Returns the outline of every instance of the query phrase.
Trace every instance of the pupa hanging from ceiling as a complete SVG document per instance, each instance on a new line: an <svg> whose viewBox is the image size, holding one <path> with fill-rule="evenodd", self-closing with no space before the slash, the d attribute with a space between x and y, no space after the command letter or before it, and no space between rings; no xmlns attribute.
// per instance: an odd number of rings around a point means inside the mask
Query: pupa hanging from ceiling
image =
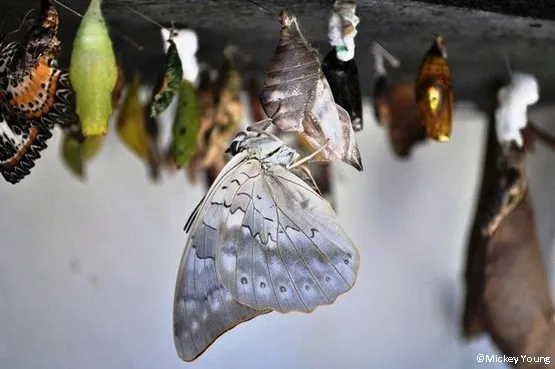
<svg viewBox="0 0 555 369"><path fill-rule="evenodd" d="M273 124L283 131L301 132L315 151L320 149L325 160L339 159L349 164L358 170L362 171L362 163L355 136L349 115L341 106L335 103L329 84L324 75L316 53L309 45L301 33L297 19L284 11L280 12L281 36L273 58L267 70L267 77L260 97L260 101L265 112Z"/></svg>
<svg viewBox="0 0 555 369"><path fill-rule="evenodd" d="M330 50L322 62L322 69L331 89L335 102L344 108L349 114L353 130L357 132L363 129L362 103L358 69L354 59L355 53L355 44L354 40L357 33L356 28L360 21L355 12L357 7L354 0L338 0L334 3L328 26L329 28L328 36L330 44L334 49Z"/></svg>
<svg viewBox="0 0 555 369"><path fill-rule="evenodd" d="M409 158L415 145L424 142L427 138L426 129L421 123L419 110L415 98L415 93L414 82L399 82L390 84L385 66L386 61L392 66L396 68L400 66L400 61L387 51L383 46L375 41L372 47L372 52L374 56L374 66L375 70L374 87L372 102L373 102L374 114L379 125L386 129L392 151L398 158L405 159Z"/></svg>
<svg viewBox="0 0 555 369"><path fill-rule="evenodd" d="M445 142L449 141L451 135L454 104L454 98L453 87L449 67L447 63L447 53L443 38L442 36L436 36L431 46L428 50L423 58L415 83L415 93L420 113L422 123L426 128L427 133L429 137L440 142Z"/></svg>
<svg viewBox="0 0 555 369"><path fill-rule="evenodd" d="M76 93L76 110L81 120L83 136L107 135L109 117L113 110L112 102L114 88L117 83L117 64L111 40L101 10L101 0L91 0L88 8L81 21L74 40L70 63L70 77L71 83Z"/></svg>

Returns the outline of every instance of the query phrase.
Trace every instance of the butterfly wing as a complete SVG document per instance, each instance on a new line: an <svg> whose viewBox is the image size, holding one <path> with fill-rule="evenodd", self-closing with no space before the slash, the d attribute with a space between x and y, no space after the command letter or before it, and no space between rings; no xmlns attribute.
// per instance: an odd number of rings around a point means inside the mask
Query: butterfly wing
<svg viewBox="0 0 555 369"><path fill-rule="evenodd" d="M219 281L216 270L215 259L215 249L219 240L220 219L225 208L213 199L226 190L220 188L245 157L240 154L234 157L218 177L203 201L199 205L191 217L186 227L191 231L179 269L174 302L174 340L177 351L181 359L185 361L192 361L201 354L221 335L235 326L267 312L252 309L237 302Z"/></svg>
<svg viewBox="0 0 555 369"><path fill-rule="evenodd" d="M5 112L0 115L0 172L5 179L12 184L16 184L26 176L30 174L30 169L35 166L35 162L40 156L40 151L44 150L47 146L46 141L52 137L50 130L35 126L24 126L17 124L9 124Z"/></svg>
<svg viewBox="0 0 555 369"><path fill-rule="evenodd" d="M312 312L317 306L333 303L338 296L348 291L354 285L359 265L359 256L356 247L339 224L336 215L328 202L323 199L308 185L298 177L279 165L263 168L260 161L252 159L246 161L234 174L222 182L221 187L226 188L225 197L212 199L224 206L226 214L218 225L220 238L215 260L218 274L224 287L238 302L258 310L271 309L285 313L292 311Z"/></svg>

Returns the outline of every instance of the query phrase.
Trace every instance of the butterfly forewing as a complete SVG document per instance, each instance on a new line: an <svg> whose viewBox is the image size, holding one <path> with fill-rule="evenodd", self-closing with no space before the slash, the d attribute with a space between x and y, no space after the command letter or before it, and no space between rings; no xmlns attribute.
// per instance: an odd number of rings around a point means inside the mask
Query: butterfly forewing
<svg viewBox="0 0 555 369"><path fill-rule="evenodd" d="M216 272L215 259L220 229L219 222L226 210L223 204L225 191L221 185L244 159L244 155L237 155L230 162L215 181L212 187L188 222L190 233L178 273L174 303L174 340L178 354L185 361L192 361L197 357L221 335L238 324L268 312L255 310L241 304L234 300L232 296L220 283Z"/></svg>

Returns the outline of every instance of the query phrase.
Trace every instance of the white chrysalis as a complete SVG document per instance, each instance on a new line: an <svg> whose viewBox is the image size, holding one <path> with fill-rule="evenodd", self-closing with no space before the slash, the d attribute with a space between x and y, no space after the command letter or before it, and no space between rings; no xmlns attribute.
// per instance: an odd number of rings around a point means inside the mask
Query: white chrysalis
<svg viewBox="0 0 555 369"><path fill-rule="evenodd" d="M198 50L198 37L195 31L191 29L175 29L173 32L173 40L175 44L182 63L183 74L183 78L191 82L196 85L199 73L199 65L196 57L196 53ZM164 40L164 51L167 52L169 45L166 41L170 36L170 31L164 28L161 28L161 34Z"/></svg>
<svg viewBox="0 0 555 369"><path fill-rule="evenodd" d="M360 21L360 20L356 15L356 6L354 1L342 0L337 0L334 4L332 13L329 20L328 27L328 38L331 46L335 46L337 58L342 61L349 61L354 57L355 51L355 43L354 39L357 34L356 28Z"/></svg>
<svg viewBox="0 0 555 369"><path fill-rule="evenodd" d="M527 113L528 106L535 104L539 99L539 89L537 80L532 74L518 73L513 73L510 84L500 89L498 93L498 97L499 105L495 113L496 127L496 132L499 143L507 143L513 140L519 147L523 147L523 138L521 133L521 129L525 128L528 120Z"/></svg>

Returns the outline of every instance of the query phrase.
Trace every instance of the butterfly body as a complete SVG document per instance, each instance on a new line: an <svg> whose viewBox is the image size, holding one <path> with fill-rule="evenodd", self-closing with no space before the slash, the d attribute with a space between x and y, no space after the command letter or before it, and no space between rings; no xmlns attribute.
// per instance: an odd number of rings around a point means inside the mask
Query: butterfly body
<svg viewBox="0 0 555 369"><path fill-rule="evenodd" d="M284 313L293 311L310 312L319 306L333 303L338 296L348 291L354 284L359 264L359 256L356 247L341 227L329 203L323 199L307 184L289 170L299 155L276 137L252 137L239 133L227 151L234 155L218 176L204 198L188 220L185 229L190 233L178 274L174 304L174 339L179 356L186 361L192 361L221 335L238 324L274 310Z"/></svg>

